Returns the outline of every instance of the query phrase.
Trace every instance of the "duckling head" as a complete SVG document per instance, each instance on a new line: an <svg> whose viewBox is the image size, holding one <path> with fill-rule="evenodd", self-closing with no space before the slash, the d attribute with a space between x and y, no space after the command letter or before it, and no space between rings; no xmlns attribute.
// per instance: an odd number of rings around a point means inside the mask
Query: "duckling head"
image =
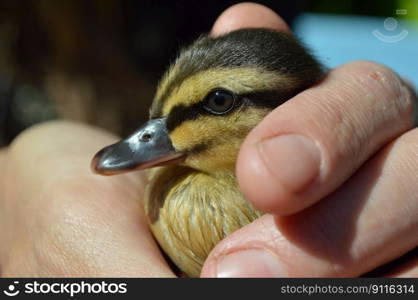
<svg viewBox="0 0 418 300"><path fill-rule="evenodd" d="M200 38L190 46L182 50L179 56L163 77L159 85L150 110L150 120L129 137L98 152L92 162L93 171L105 175L118 173L129 170L142 169L169 164L180 163L197 170L208 173L234 170L236 158L241 144L248 133L254 127L273 109L319 80L322 73L321 66L298 41L288 34L266 29L243 29L215 38L205 36Z"/></svg>

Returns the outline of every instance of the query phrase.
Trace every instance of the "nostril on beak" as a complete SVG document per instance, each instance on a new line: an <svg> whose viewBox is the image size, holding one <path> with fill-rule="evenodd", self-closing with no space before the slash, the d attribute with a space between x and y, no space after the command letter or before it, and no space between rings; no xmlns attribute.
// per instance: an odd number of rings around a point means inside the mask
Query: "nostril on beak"
<svg viewBox="0 0 418 300"><path fill-rule="evenodd" d="M145 142L147 142L151 140L152 136L153 135L149 133L145 133L140 137L140 141Z"/></svg>

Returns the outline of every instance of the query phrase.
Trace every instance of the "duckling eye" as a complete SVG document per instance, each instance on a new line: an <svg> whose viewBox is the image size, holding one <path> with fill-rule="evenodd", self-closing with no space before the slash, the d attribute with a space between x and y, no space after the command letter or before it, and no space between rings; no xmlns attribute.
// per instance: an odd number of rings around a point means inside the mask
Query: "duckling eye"
<svg viewBox="0 0 418 300"><path fill-rule="evenodd" d="M232 92L225 90L215 90L207 95L204 101L204 108L208 111L214 114L224 114L228 112L233 108L235 101L235 96Z"/></svg>

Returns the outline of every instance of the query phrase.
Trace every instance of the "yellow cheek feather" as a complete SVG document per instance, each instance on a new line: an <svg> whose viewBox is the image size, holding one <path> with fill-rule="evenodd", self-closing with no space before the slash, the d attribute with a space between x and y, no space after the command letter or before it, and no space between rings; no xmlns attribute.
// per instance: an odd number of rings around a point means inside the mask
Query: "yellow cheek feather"
<svg viewBox="0 0 418 300"><path fill-rule="evenodd" d="M189 151L201 147L202 150L195 153L190 153L186 159L185 164L193 168L209 172L230 170L234 169L237 155L242 142L248 132L260 122L270 110L269 109L257 108L239 108L232 113L224 116L208 115L203 115L194 120L185 121L170 133L170 137L175 148L180 151Z"/></svg>
<svg viewBox="0 0 418 300"><path fill-rule="evenodd" d="M256 90L276 90L279 88L284 91L293 87L293 79L287 76L276 73L278 72L269 71L257 68L244 67L225 69L210 69L196 74L186 79L169 94L168 99L158 99L165 102L162 110L163 116L167 116L173 107L177 105L181 105L188 106L200 101L211 91L217 88L223 88L232 91L237 94L247 93ZM169 82L175 76L176 68L173 68L168 76L161 84L159 90L163 91L169 86ZM157 99L164 93L162 92L156 96Z"/></svg>

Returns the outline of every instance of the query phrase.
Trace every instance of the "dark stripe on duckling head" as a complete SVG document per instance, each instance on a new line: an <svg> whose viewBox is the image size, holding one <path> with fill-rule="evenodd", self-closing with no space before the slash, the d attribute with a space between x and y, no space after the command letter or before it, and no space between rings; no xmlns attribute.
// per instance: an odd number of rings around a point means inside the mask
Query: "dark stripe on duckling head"
<svg viewBox="0 0 418 300"><path fill-rule="evenodd" d="M204 114L204 110L201 103L199 102L187 107L183 105L178 105L172 108L172 109L169 115L168 115L166 124L168 132L172 132L173 130L185 121L188 120L195 120L199 115Z"/></svg>
<svg viewBox="0 0 418 300"><path fill-rule="evenodd" d="M273 109L286 101L296 95L300 91L292 91L279 93L278 91L257 91L238 95L231 112L233 112L236 108L240 106L244 109L248 107L255 107ZM202 115L209 115L215 117L221 117L225 115L214 114L205 109L202 100L189 106L177 105L172 108L167 118L167 128L169 132L171 132L185 121L198 119L197 118Z"/></svg>
<svg viewBox="0 0 418 300"><path fill-rule="evenodd" d="M198 119L197 118L202 115L208 115L216 117L222 117L223 115L214 114L204 108L204 104L202 100L193 104L189 106L179 105L174 106L171 110L167 118L166 126L168 131L171 132L185 121ZM234 107L231 111L242 103L238 100L234 102Z"/></svg>
<svg viewBox="0 0 418 300"><path fill-rule="evenodd" d="M281 91L282 92L276 91L259 91L243 94L239 96L246 101L243 103L248 106L256 106L254 107L273 109L277 107L293 97L304 89L299 89L301 90Z"/></svg>
<svg viewBox="0 0 418 300"><path fill-rule="evenodd" d="M322 74L322 67L294 37L288 34L272 30L258 28L260 29L246 29L238 30L216 38L202 37L190 46L182 51L173 68L166 75L162 85L163 89L159 93L153 104L152 110L152 117L157 117L161 115L164 102L169 98L174 89L178 88L185 79L195 74L209 69L222 68L253 67L276 72L281 75L296 79L294 86L297 90L301 86L308 87L319 79Z"/></svg>

